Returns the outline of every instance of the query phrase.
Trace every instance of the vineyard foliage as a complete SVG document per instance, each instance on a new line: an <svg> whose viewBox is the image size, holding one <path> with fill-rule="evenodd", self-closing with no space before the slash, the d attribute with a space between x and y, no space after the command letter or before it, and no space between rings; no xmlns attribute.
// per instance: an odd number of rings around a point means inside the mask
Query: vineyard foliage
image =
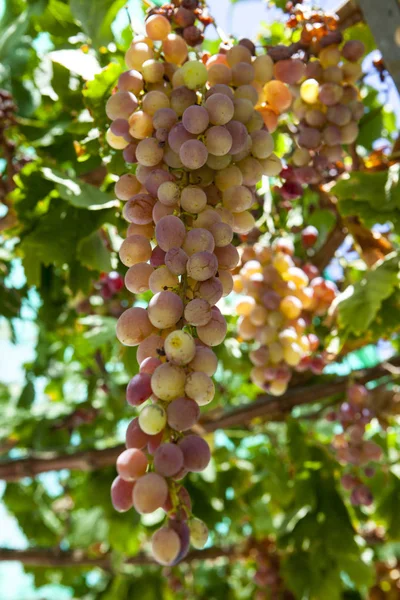
<svg viewBox="0 0 400 600"><path fill-rule="evenodd" d="M125 67L125 54L135 33L142 34L146 4L137 2L129 20L122 0L8 0L0 24L0 237L0 306L2 338L19 347L28 334L34 337L34 359L23 365L25 381L0 383L0 477L7 480L2 501L24 534L29 550L50 549L56 558L52 565L25 565L37 589L52 582L73 590L73 597L87 600L207 598L211 599L394 600L400 596L399 455L399 323L400 179L396 117L387 102L390 77L376 58L374 39L363 21L343 30L344 41L360 40L366 48L365 74L357 84L365 111L360 115L358 138L343 147L345 151L321 180L292 183L299 115L291 108L283 110L272 132L274 151L285 167L281 177L264 175L257 185L256 230L234 237L244 269L258 243L277 252L283 239L306 272L315 264L325 276L319 308L310 309L319 352L313 363L284 374L286 394L274 397L255 385L253 336L236 309L246 286L246 274L220 306L228 325L226 340L214 348L220 364L214 376L215 398L202 409L197 431L210 445L212 458L206 470L184 477L195 515L207 524L210 534L204 551L190 552L179 566L159 567L150 558L149 536L161 526L163 514L116 513L110 501L110 486L115 476L115 456L98 469L93 455L124 444L127 425L137 413L125 401L126 384L139 372L136 347L122 346L115 336L117 319L130 306L147 307L152 292L133 295L122 285L127 268L117 255L127 228L113 187L120 176L136 169L105 141L110 121L104 109ZM281 11L281 22L260 24L256 53L300 42L299 28L286 26L285 2L274 2ZM228 38L218 29L221 39L207 36L201 47L212 56ZM92 450L79 469L68 470L68 455ZM67 560L76 549L95 562L90 567ZM46 473L46 459L62 457L63 469ZM22 478L16 460L31 458ZM274 258L263 257L263 269ZM105 556L109 568L100 568Z"/></svg>

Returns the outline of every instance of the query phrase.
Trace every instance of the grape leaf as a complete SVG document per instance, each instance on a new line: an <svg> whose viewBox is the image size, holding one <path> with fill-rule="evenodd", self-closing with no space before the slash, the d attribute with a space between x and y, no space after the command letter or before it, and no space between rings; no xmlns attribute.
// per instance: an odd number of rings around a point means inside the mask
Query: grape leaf
<svg viewBox="0 0 400 600"><path fill-rule="evenodd" d="M399 258L396 253L392 253L383 260L378 263L374 268L367 272L363 278L353 286L349 286L337 299L338 317L338 323L340 328L345 330L347 334L353 333L359 335L367 331L381 307L383 301L389 297L393 292L398 283L399 263Z"/></svg>
<svg viewBox="0 0 400 600"><path fill-rule="evenodd" d="M383 223L391 222L397 230L400 225L400 197L399 174L399 165L393 165L388 171L370 172L352 172L347 179L343 179L334 185L331 193L339 199L339 211L345 216L356 215L368 226L377 223Z"/></svg>
<svg viewBox="0 0 400 600"><path fill-rule="evenodd" d="M95 48L98 49L102 46L105 46L113 40L113 36L111 26L118 12L125 4L125 0L98 0L95 2L89 2L85 0L70 0L70 6L72 13L76 19L80 21L85 32L91 40Z"/></svg>
<svg viewBox="0 0 400 600"><path fill-rule="evenodd" d="M122 66L113 62L96 75L93 80L89 81L83 91L83 94L87 107L99 128L104 128L109 121L105 111L105 106L106 102L117 82L118 77L122 71Z"/></svg>

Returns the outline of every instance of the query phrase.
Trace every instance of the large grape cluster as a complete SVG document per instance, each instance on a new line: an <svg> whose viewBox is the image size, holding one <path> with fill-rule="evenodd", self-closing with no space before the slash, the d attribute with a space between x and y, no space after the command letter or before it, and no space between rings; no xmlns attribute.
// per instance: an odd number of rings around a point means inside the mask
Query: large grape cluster
<svg viewBox="0 0 400 600"><path fill-rule="evenodd" d="M280 161L273 153L273 141L254 105L258 99L256 84L262 66L245 45L235 46L204 63L188 57L188 46L184 39L171 31L171 21L161 14L151 14L146 22L146 37L136 37L125 55L129 70L120 75L117 91L107 101L106 112L112 122L106 136L112 148L122 150L126 164L137 164L137 168L121 176L115 187L116 197L125 202L123 215L130 224L120 250L120 259L127 268L125 285L134 295L151 290L153 294L147 309L137 306L127 309L117 321L117 337L126 346L136 346L140 370L127 387L127 402L141 410L129 426L126 435L126 448L117 461L118 476L111 487L114 507L121 511L134 507L139 514L148 514L162 507L167 515L167 523L152 536L152 548L155 559L162 564L175 564L187 553L190 539L197 548L207 542L207 528L202 521L192 518L189 494L180 482L186 473L203 471L210 461L210 450L204 439L190 432L200 416L200 407L213 401L215 389L212 377L217 368L217 359L212 349L223 341L227 330L226 322L216 304L234 288L231 272L239 263L239 254L233 242L234 233L247 234L255 225L250 211L255 199L255 185L263 175L277 175L281 169Z"/></svg>
<svg viewBox="0 0 400 600"><path fill-rule="evenodd" d="M330 421L339 422L343 431L334 437L333 444L339 461L348 467L347 471L342 478L342 484L345 489L351 491L350 499L353 505L362 505L369 506L373 501L373 495L361 476L360 468L363 468L363 475L368 478L374 474L374 470L369 464L378 461L382 458L382 450L380 446L371 440L366 439L366 427L375 416L368 405L369 394L364 385L354 384L348 388L346 401L341 404L337 411L330 411L327 416Z"/></svg>
<svg viewBox="0 0 400 600"><path fill-rule="evenodd" d="M357 40L350 40L344 43L342 34L337 29L338 21L319 12L305 11L301 7L294 10L292 27L301 28L301 39L297 57L292 57L276 62L274 66L275 77L291 85L291 90L295 97L292 107L293 114L297 120L296 145L289 161L293 168L284 173L285 182L280 191L285 201L302 195L302 185L315 184L328 180L342 171L345 149L356 141L359 131L358 123L365 111L356 85L362 74L361 61L365 51L364 43Z"/></svg>
<svg viewBox="0 0 400 600"><path fill-rule="evenodd" d="M325 365L324 356L318 352L321 343L313 331L312 316L323 316L336 296L337 290L335 284L318 276L318 270L312 265L297 266L293 245L290 239L278 238L270 248L260 243L242 250L240 273L234 276L234 290L242 295L235 309L239 315L238 332L242 340L255 344L249 355L254 366L251 372L251 378L254 383L274 396L280 396L286 391L294 369L301 371L309 369L315 373L320 373Z"/></svg>

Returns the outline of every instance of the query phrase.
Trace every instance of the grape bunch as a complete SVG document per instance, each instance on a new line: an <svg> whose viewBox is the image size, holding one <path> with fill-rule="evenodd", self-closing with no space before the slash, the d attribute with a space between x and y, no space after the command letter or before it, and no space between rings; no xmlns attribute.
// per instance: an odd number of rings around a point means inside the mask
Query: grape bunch
<svg viewBox="0 0 400 600"><path fill-rule="evenodd" d="M273 153L273 141L255 107L259 95L252 83L257 74L256 60L245 45L233 46L216 60L206 59L206 64L189 56L186 40L171 31L171 22L162 14L151 14L146 22L146 36L135 38L126 54L127 71L120 75L117 89L107 102L106 111L111 123L106 135L110 147L122 151L125 162L136 167L120 177L115 187L116 196L124 202L123 215L129 223L127 235L120 248L120 260L128 268L124 284L133 295L151 291L153 295L146 309L138 306L126 309L117 322L117 337L123 345L136 346L139 371L127 385L127 403L140 409L139 415L129 425L126 436L126 449L117 460L118 476L112 486L112 499L117 510L124 511L134 507L139 514L148 514L162 507L168 520L152 537L152 549L155 560L166 565L175 564L186 555L190 542L199 549L206 543L208 534L206 524L192 517L190 496L180 482L187 472L201 472L210 462L210 450L205 440L189 431L199 419L200 407L213 401L215 389L212 378L217 368L217 358L212 349L223 341L228 328L216 303L233 290L232 271L239 263L239 254L233 242L233 234L246 234L254 228L254 217L250 211L255 199L255 186L262 176L280 173L280 161Z"/></svg>
<svg viewBox="0 0 400 600"><path fill-rule="evenodd" d="M323 182L342 172L345 148L355 142L359 132L358 123L364 113L364 106L356 85L362 74L361 61L365 52L364 44L357 40L350 40L344 43L342 34L337 30L338 20L318 12L306 11L299 7L294 9L292 27L301 28L301 49L297 57L293 57L277 62L274 67L276 77L290 84L295 97L292 108L297 121L296 146L289 160L293 168L286 173L285 182L280 191L286 201L302 195L301 186ZM297 69L298 78L294 75Z"/></svg>
<svg viewBox="0 0 400 600"><path fill-rule="evenodd" d="M312 316L322 317L327 311L337 293L335 284L318 276L318 270L312 265L298 266L298 262L294 256L294 248L290 238L278 238L270 248L261 243L242 249L240 272L234 276L234 290L243 295L237 303L236 312L240 317L238 323L238 332L242 340L255 345L250 353L250 359L254 366L251 372L251 380L258 386L274 396L280 396L286 391L294 369L304 371L308 369L317 374L321 373L325 365L324 355L318 352L320 344L319 339L314 333Z"/></svg>
<svg viewBox="0 0 400 600"><path fill-rule="evenodd" d="M362 466L364 476L371 477L374 473L374 469L368 463L379 461L382 457L382 450L379 445L372 441L365 439L367 426L375 416L368 405L368 391L363 385L353 384L348 389L346 401L342 403L337 411L331 411L327 416L329 421L339 421L343 431L335 436L333 443L338 458L341 463L349 466L349 471L343 475L341 482L344 489L351 491L351 504L370 506L373 501L373 496L368 486L362 480L358 471Z"/></svg>

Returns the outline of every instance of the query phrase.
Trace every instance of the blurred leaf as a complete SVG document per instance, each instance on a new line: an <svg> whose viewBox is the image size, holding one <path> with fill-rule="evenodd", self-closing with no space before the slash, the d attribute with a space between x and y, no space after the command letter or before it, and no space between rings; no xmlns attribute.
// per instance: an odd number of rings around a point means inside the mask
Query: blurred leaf
<svg viewBox="0 0 400 600"><path fill-rule="evenodd" d="M72 13L76 19L80 21L84 30L91 40L95 48L98 49L102 46L105 46L113 40L111 26L118 12L124 5L127 0L98 0L95 2L89 2L86 0L70 0L70 5Z"/></svg>

